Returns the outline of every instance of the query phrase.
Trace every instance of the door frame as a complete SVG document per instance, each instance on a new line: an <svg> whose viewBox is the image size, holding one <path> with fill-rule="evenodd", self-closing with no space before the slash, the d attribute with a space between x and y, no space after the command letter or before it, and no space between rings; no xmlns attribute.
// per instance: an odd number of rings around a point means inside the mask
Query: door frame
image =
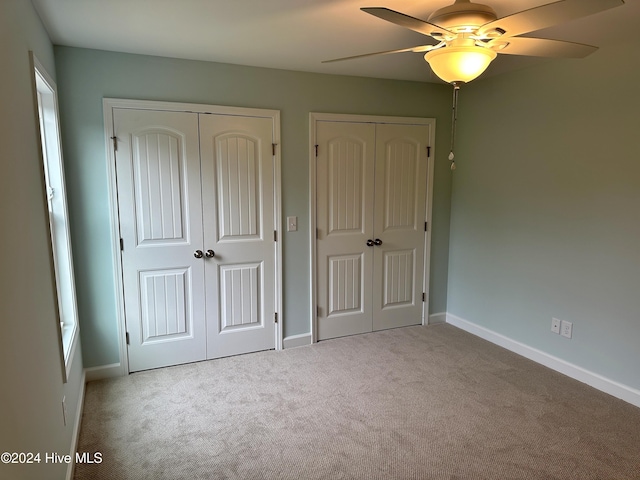
<svg viewBox="0 0 640 480"><path fill-rule="evenodd" d="M108 186L111 226L111 242L116 300L117 329L119 352L119 364L108 365L111 376L125 376L129 374L128 354L126 336L126 322L124 306L124 289L120 242L120 224L115 163L113 120L113 109L158 110L166 111L270 118L273 124L274 162L274 229L277 239L274 252L276 267L275 290L275 304L278 315L278 321L275 325L275 350L281 350L283 338L282 291L282 243L281 206L281 156L280 111L274 110L204 104L182 103L159 101L135 100L112 98L103 98L103 111L107 162Z"/></svg>
<svg viewBox="0 0 640 480"><path fill-rule="evenodd" d="M425 241L423 283L425 294L422 311L422 325L428 324L429 308L430 264L432 221L433 185L435 158L435 130L436 122L435 118L382 116L325 113L311 112L309 116L309 232L310 254L310 309L309 313L310 321L311 343L318 343L317 292L317 186L316 172L317 168L315 146L317 145L316 136L317 122L324 121L355 123L361 123L409 125L427 125L431 127L428 142L430 149L428 169L426 204L426 215L427 229Z"/></svg>

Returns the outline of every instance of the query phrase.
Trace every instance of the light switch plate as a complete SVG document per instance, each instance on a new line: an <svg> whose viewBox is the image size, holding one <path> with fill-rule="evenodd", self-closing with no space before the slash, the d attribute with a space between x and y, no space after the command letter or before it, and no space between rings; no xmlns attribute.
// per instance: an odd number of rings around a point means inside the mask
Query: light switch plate
<svg viewBox="0 0 640 480"><path fill-rule="evenodd" d="M297 231L297 217L295 216L291 216L287 217L287 231Z"/></svg>

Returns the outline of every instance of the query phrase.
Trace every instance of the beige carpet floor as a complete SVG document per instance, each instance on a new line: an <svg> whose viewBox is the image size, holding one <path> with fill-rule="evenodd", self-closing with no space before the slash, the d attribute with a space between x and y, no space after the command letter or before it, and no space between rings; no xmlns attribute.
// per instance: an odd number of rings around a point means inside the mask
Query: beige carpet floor
<svg viewBox="0 0 640 480"><path fill-rule="evenodd" d="M88 384L78 448L80 452L102 452L103 463L77 465L74 479L289 479L293 480L334 479L640 479L640 409L500 348L449 325L397 329L321 342L313 346L252 354L150 371Z"/></svg>

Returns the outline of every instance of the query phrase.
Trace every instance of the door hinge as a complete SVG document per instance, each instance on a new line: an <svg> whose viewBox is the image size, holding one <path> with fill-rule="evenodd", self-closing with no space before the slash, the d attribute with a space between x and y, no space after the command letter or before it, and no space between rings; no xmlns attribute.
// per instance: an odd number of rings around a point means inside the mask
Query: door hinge
<svg viewBox="0 0 640 480"><path fill-rule="evenodd" d="M120 238L120 250L123 251L124 249L124 243L123 238Z"/></svg>
<svg viewBox="0 0 640 480"><path fill-rule="evenodd" d="M428 230L428 222L425 222L424 225L424 231L427 232Z"/></svg>
<svg viewBox="0 0 640 480"><path fill-rule="evenodd" d="M130 345L130 341L129 332L126 332L125 334L126 340L126 344L129 345Z"/></svg>
<svg viewBox="0 0 640 480"><path fill-rule="evenodd" d="M274 230L274 242L277 242L277 232L278 231Z"/></svg>
<svg viewBox="0 0 640 480"><path fill-rule="evenodd" d="M275 156L276 154L276 145L278 144L272 143L272 155Z"/></svg>
<svg viewBox="0 0 640 480"><path fill-rule="evenodd" d="M276 323L277 325L278 321L278 314L276 311L274 314L274 323Z"/></svg>
<svg viewBox="0 0 640 480"><path fill-rule="evenodd" d="M320 317L321 317L321 313L322 311L320 306L317 306L317 316Z"/></svg>
<svg viewBox="0 0 640 480"><path fill-rule="evenodd" d="M319 145L316 144L315 147L315 155L317 158L318 154L318 149Z"/></svg>
<svg viewBox="0 0 640 480"><path fill-rule="evenodd" d="M113 136L109 138L111 138L113 142L113 145L114 151L117 151L117 137L115 136Z"/></svg>
<svg viewBox="0 0 640 480"><path fill-rule="evenodd" d="M427 154L428 158L430 158L431 148L431 146L427 146L426 149L427 147Z"/></svg>
<svg viewBox="0 0 640 480"><path fill-rule="evenodd" d="M422 294L422 302L425 302L426 299L426 295L424 291Z"/></svg>

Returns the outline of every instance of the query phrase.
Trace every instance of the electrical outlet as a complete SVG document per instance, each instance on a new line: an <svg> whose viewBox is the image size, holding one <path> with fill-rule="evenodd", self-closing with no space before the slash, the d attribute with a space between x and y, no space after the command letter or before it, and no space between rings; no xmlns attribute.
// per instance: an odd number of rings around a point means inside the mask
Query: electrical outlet
<svg viewBox="0 0 640 480"><path fill-rule="evenodd" d="M561 322L559 319L553 318L552 317L551 327L551 331L556 334L560 334L560 330Z"/></svg>
<svg viewBox="0 0 640 480"><path fill-rule="evenodd" d="M64 426L66 426L67 422L67 413L66 400L66 396L63 396L62 403L63 422Z"/></svg>
<svg viewBox="0 0 640 480"><path fill-rule="evenodd" d="M560 334L565 337L570 339L571 337L572 339L572 323L568 321L562 319L561 324Z"/></svg>

